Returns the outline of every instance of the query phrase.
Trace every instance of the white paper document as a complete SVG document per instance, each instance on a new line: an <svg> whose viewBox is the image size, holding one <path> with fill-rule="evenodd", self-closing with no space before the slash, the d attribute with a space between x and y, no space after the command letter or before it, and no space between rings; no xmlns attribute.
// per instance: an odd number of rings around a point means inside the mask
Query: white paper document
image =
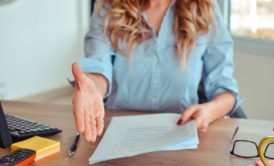
<svg viewBox="0 0 274 166"><path fill-rule="evenodd" d="M132 156L145 153L159 151L169 150L192 149L197 148L199 142L196 125L194 121L191 121L181 126L177 126L176 123L180 116L180 114L170 113L162 113L160 114L139 115L129 116L119 116L113 117L108 128L105 133L101 141L95 151L89 159L90 164L96 163L102 161Z"/></svg>

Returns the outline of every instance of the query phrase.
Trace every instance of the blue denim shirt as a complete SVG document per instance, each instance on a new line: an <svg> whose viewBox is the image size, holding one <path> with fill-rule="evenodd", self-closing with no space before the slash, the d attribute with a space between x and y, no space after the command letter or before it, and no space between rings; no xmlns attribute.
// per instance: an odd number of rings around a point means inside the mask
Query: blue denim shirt
<svg viewBox="0 0 274 166"><path fill-rule="evenodd" d="M102 8L98 13L94 13L91 19L90 29L85 38L85 58L80 61L81 67L85 73L100 73L108 80L107 100L105 104L107 109L128 109L161 112L174 112L181 113L188 107L198 103L198 96L197 92L199 83L203 74L204 78L204 85L207 99L212 100L218 94L227 91L233 92L237 100L234 109L239 106L238 87L233 75L234 68L233 59L233 42L231 36L223 22L220 10L216 2L214 5L214 12L209 33L196 37L196 45L193 49L187 63L187 68L182 70L179 63L175 46L175 35L173 26L174 20L174 1L169 7L162 22L158 36L154 33L153 37L135 47L132 52L130 61L120 52L114 50L108 38L103 38L102 32L104 20L108 7ZM144 19L147 20L145 12L143 12ZM98 6L96 2L95 6Z"/></svg>

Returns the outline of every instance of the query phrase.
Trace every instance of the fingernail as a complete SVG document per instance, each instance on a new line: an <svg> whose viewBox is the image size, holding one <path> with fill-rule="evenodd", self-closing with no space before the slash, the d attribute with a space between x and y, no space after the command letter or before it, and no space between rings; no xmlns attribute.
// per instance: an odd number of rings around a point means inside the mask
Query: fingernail
<svg viewBox="0 0 274 166"><path fill-rule="evenodd" d="M182 123L182 119L180 119L177 121L177 125L181 125Z"/></svg>

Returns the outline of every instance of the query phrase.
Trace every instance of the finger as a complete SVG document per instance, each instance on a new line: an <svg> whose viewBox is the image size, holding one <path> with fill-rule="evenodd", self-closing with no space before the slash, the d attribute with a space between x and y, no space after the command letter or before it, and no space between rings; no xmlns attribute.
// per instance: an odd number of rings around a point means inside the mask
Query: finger
<svg viewBox="0 0 274 166"><path fill-rule="evenodd" d="M203 131L206 132L208 127L208 124L205 119L202 123L200 128L202 132Z"/></svg>
<svg viewBox="0 0 274 166"><path fill-rule="evenodd" d="M197 108L193 106L191 107L190 107L183 113L182 114L180 118L177 123L179 125L183 124L190 120L190 119L192 116L197 110Z"/></svg>
<svg viewBox="0 0 274 166"><path fill-rule="evenodd" d="M96 118L97 132L100 137L103 131L104 125L103 117L98 117Z"/></svg>
<svg viewBox="0 0 274 166"><path fill-rule="evenodd" d="M201 122L201 123L200 127L198 129L198 133L201 135L203 135L207 130L208 125L205 119Z"/></svg>
<svg viewBox="0 0 274 166"><path fill-rule="evenodd" d="M80 106L80 102L76 99L74 99L73 102L73 111L74 117L76 124L77 129L79 133L83 133L85 130L84 115L84 111L81 105Z"/></svg>
<svg viewBox="0 0 274 166"><path fill-rule="evenodd" d="M105 112L103 100L101 98L98 102L98 108L97 108L99 112L99 116L104 117L105 116Z"/></svg>
<svg viewBox="0 0 274 166"><path fill-rule="evenodd" d="M90 115L89 117L86 113L85 115L85 119L84 117L85 123L85 129L84 134L85 138L87 141L91 141L92 139L92 135L91 124Z"/></svg>
<svg viewBox="0 0 274 166"><path fill-rule="evenodd" d="M206 128L201 128L197 131L200 133L205 133L206 132Z"/></svg>
<svg viewBox="0 0 274 166"><path fill-rule="evenodd" d="M90 117L90 121L91 131L92 138L91 141L94 142L96 141L97 134L96 127L96 121L94 117Z"/></svg>
<svg viewBox="0 0 274 166"><path fill-rule="evenodd" d="M76 83L78 83L78 84L84 81L84 76L85 76L79 64L75 63L72 65L72 72L74 76Z"/></svg>
<svg viewBox="0 0 274 166"><path fill-rule="evenodd" d="M198 134L202 136L203 135L204 135L206 131L202 130L200 130L199 129Z"/></svg>
<svg viewBox="0 0 274 166"><path fill-rule="evenodd" d="M201 116L197 116L194 120L195 120L197 128L199 129L202 128L203 118Z"/></svg>
<svg viewBox="0 0 274 166"><path fill-rule="evenodd" d="M201 135L203 135L207 130L207 124L206 126L205 121L203 125L202 123L202 126L198 129L198 133Z"/></svg>
<svg viewBox="0 0 274 166"><path fill-rule="evenodd" d="M104 107L103 100L101 99L99 99L98 102L94 103L96 104L96 108L98 111L97 110L95 117L96 115L97 134L100 136L102 134L104 126L104 122L103 120L105 112Z"/></svg>

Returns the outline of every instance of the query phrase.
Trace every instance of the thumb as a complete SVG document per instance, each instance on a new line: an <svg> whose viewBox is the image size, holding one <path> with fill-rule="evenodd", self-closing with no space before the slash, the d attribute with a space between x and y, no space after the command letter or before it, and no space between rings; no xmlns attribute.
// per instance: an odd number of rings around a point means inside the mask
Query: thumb
<svg viewBox="0 0 274 166"><path fill-rule="evenodd" d="M79 64L78 63L74 63L72 66L72 72L74 76L76 82L79 84L80 81L81 83L84 79L84 75L85 76Z"/></svg>

